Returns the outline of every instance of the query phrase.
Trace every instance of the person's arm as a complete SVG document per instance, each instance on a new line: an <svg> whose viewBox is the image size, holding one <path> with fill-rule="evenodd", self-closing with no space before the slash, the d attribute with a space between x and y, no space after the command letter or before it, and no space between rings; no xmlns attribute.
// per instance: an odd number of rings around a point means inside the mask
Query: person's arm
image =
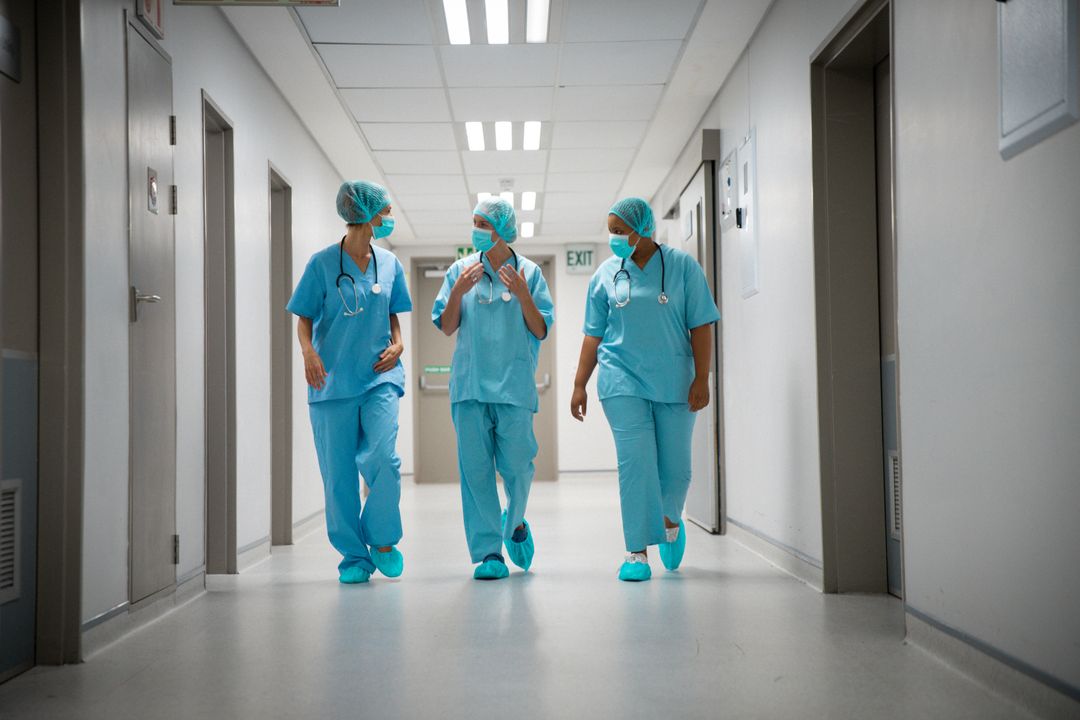
<svg viewBox="0 0 1080 720"><path fill-rule="evenodd" d="M587 393L586 386L597 364L597 350L603 338L587 335L583 339L578 366L575 378L570 410L573 417L579 421L583 421L587 410Z"/></svg>
<svg viewBox="0 0 1080 720"><path fill-rule="evenodd" d="M484 272L483 262L479 262L470 266L461 273L452 287L446 306L440 317L438 325L445 335L450 336L459 328L461 316L461 305L464 295L478 283Z"/></svg>
<svg viewBox="0 0 1080 720"><path fill-rule="evenodd" d="M313 328L313 321L308 317L298 316L297 331L305 368L305 377L308 384L315 389L320 389L324 387L327 374L320 357L312 344Z"/></svg>
<svg viewBox="0 0 1080 720"><path fill-rule="evenodd" d="M519 300L526 325L531 333L539 339L543 340L547 334L547 325L533 298L525 278L525 268L516 273L511 267L504 265L499 270L499 276L503 283Z"/></svg>
<svg viewBox="0 0 1080 720"><path fill-rule="evenodd" d="M695 368L695 378L691 384L688 396L688 402L692 411L696 412L704 408L708 405L710 398L709 375L711 367L712 353L712 324L705 324L690 330L690 338Z"/></svg>
<svg viewBox="0 0 1080 720"><path fill-rule="evenodd" d="M378 361L374 367L375 372L379 373L383 373L393 369L397 364L398 360L403 353L404 348L401 336L400 322L397 314L390 314L391 342L386 349L382 352Z"/></svg>

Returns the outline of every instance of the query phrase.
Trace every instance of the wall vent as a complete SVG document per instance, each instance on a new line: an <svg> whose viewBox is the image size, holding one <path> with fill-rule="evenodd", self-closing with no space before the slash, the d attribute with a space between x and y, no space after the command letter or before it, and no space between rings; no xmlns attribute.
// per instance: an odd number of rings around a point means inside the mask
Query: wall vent
<svg viewBox="0 0 1080 720"><path fill-rule="evenodd" d="M20 537L22 486L22 480L11 480L0 483L0 605L20 598Z"/></svg>
<svg viewBox="0 0 1080 720"><path fill-rule="evenodd" d="M889 476L888 480L889 494L889 535L893 540L901 541L902 521L901 490L902 486L900 460L897 452L889 452Z"/></svg>

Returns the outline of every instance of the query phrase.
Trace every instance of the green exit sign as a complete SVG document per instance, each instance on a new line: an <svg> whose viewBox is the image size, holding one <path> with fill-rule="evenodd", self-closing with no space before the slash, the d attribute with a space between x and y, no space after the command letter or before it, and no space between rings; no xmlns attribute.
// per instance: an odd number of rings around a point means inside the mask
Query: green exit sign
<svg viewBox="0 0 1080 720"><path fill-rule="evenodd" d="M460 259L468 256L476 252L477 252L475 248L471 246L461 246L457 247L456 252L456 259Z"/></svg>
<svg viewBox="0 0 1080 720"><path fill-rule="evenodd" d="M595 268L596 262L596 252L595 245L590 244L586 245L566 245L566 266L568 274L592 274Z"/></svg>

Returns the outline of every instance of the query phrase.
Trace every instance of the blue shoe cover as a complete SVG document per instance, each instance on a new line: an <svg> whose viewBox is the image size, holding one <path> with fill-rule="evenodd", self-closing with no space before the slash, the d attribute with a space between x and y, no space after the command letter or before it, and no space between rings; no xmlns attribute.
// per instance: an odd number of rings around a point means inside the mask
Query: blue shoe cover
<svg viewBox="0 0 1080 720"><path fill-rule="evenodd" d="M651 577L651 568L647 561L638 561L634 562L629 559L623 563L618 574L618 578L623 581L633 582L648 581Z"/></svg>
<svg viewBox="0 0 1080 720"><path fill-rule="evenodd" d="M678 570L684 555L686 544L686 530L683 521L680 519L678 537L674 542L668 543L667 542L659 544L659 551L660 557L665 568L670 571Z"/></svg>
<svg viewBox="0 0 1080 720"><path fill-rule="evenodd" d="M370 574L367 570L356 566L345 568L340 572L339 581L344 584L356 584L369 582Z"/></svg>
<svg viewBox="0 0 1080 720"><path fill-rule="evenodd" d="M535 549L533 537L528 521L523 521L527 535L525 539L520 542L516 542L511 538L505 540L505 545L508 554L513 563L524 571L528 571L534 556ZM504 511L502 517L502 523L505 535L506 512Z"/></svg>
<svg viewBox="0 0 1080 720"><path fill-rule="evenodd" d="M370 554L372 561L380 572L385 576L389 578L394 578L398 577L402 574L404 562L402 553L394 546L387 552L381 552L375 547L371 548Z"/></svg>
<svg viewBox="0 0 1080 720"><path fill-rule="evenodd" d="M505 563L497 559L492 558L486 560L476 567L474 574L474 579L481 580L495 580L505 578L509 576L509 571Z"/></svg>

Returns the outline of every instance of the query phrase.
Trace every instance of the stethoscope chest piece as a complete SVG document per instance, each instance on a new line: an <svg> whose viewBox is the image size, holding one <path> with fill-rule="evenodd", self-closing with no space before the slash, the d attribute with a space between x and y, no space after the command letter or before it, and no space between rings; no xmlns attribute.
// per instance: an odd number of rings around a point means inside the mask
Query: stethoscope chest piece
<svg viewBox="0 0 1080 720"><path fill-rule="evenodd" d="M502 291L501 298L504 303L509 303L512 297L510 291Z"/></svg>
<svg viewBox="0 0 1080 720"><path fill-rule="evenodd" d="M371 288L371 292L376 295L381 294L382 290L380 283L374 283ZM666 302L666 299L663 301Z"/></svg>
<svg viewBox="0 0 1080 720"><path fill-rule="evenodd" d="M659 296L658 295L658 300L659 304L663 305L667 304L669 299L665 292L661 292Z"/></svg>

